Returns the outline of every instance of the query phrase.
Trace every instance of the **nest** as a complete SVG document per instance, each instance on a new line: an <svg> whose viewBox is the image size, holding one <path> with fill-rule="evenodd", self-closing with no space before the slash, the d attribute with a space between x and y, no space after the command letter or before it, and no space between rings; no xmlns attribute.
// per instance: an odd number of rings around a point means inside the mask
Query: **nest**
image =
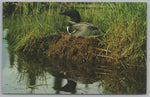
<svg viewBox="0 0 150 97"><path fill-rule="evenodd" d="M49 48L46 53L49 58L51 64L52 63L56 67L61 70L64 70L61 72L67 72L73 78L80 79L82 78L93 79L98 78L94 76L103 75L109 73L108 68L107 69L109 62L108 64L108 60L112 60L114 58L110 57L111 52L104 49L105 47L105 45L100 44L103 40L103 38L101 37L76 37L68 35L64 34L66 35L55 36L55 38L51 38L51 43L49 46Z"/></svg>

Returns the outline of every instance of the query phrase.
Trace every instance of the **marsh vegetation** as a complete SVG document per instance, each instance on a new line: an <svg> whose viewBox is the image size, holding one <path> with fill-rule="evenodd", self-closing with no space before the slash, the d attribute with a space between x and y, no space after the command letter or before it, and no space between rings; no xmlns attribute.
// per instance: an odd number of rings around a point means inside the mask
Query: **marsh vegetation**
<svg viewBox="0 0 150 97"><path fill-rule="evenodd" d="M48 60L50 60L46 62L52 63L48 66L52 66L61 71L58 72L69 74L73 80L80 78L88 80L92 82L100 80L100 82L104 81L104 89L103 93L106 94L110 93L113 94L145 94L146 92L146 52L147 10L147 3L111 3L99 2L95 3L77 2L56 2L44 2L46 3L38 2L3 2L3 29L8 29L8 33L5 39L8 40L9 48L19 56L24 54L28 59L32 56L39 56L43 57ZM70 19L65 16L60 16L58 13L66 9L70 9L73 8L78 10L81 16L81 21L85 22L89 22L96 25L104 31L105 31L105 35L102 37L92 37L88 38L82 37L73 37L69 36L66 32L66 28L67 24ZM31 67L28 62L24 65L27 70ZM37 76L39 75L37 72Z"/></svg>

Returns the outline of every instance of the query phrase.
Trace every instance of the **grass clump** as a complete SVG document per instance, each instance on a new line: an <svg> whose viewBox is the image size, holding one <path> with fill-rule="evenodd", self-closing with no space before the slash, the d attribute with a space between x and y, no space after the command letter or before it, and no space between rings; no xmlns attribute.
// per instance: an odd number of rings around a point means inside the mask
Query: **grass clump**
<svg viewBox="0 0 150 97"><path fill-rule="evenodd" d="M106 41L107 45L106 49L112 51L111 56L112 56L114 60L110 60L113 69L113 73L109 76L109 81L107 78L106 82L109 89L114 93L146 93L146 36L147 22L146 20L147 16L146 3L115 3L110 5L115 7L112 10L112 12L108 18L110 18L113 20L109 22L109 28L106 33L107 34Z"/></svg>
<svg viewBox="0 0 150 97"><path fill-rule="evenodd" d="M52 35L53 35L57 33L61 33L62 30L63 32L64 27L61 21L63 21L63 17L60 17L58 13L59 11L56 14L56 11L54 11L58 9L53 10L53 7L54 5L50 3L49 6L50 8L45 12L39 12L41 7L39 7L41 3L36 3L37 7L36 7L32 9L32 14L29 10L28 6L32 4L33 3L14 3L16 6L16 11L14 11L11 17L7 17L3 19L4 24L4 28L10 29L9 30L7 35L7 39L11 42L12 46L13 47L15 51L17 51L23 48L24 52L27 48L29 51L34 49L31 47L35 45L37 41L43 38L47 39L45 38ZM20 14L22 11L18 13L17 11L20 9L24 10L23 11L23 12L20 16ZM19 7L18 9L19 5L23 4L20 8ZM18 15L19 13L19 17ZM42 46L41 48L43 48Z"/></svg>

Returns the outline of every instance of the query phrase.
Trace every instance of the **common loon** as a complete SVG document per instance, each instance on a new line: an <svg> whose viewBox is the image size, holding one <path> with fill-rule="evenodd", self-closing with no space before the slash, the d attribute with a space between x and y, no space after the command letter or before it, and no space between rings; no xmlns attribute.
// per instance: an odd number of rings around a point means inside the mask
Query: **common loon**
<svg viewBox="0 0 150 97"><path fill-rule="evenodd" d="M60 12L60 15L65 15L70 17L71 18L71 22L70 20L67 27L67 33L68 31L71 35L72 36L81 36L85 37L94 36L101 36L103 35L103 31L102 31L95 26L95 25L85 22L80 22L80 15L78 11L74 9L69 9L71 10L68 10L64 12Z"/></svg>

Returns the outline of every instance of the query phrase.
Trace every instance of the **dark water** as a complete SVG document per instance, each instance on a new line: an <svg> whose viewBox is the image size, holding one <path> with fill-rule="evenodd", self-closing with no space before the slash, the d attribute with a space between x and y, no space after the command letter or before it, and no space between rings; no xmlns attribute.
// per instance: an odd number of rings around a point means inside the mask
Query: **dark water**
<svg viewBox="0 0 150 97"><path fill-rule="evenodd" d="M88 74L92 71L87 72L83 72L76 70L72 70L72 68L68 67L66 67L68 71L63 70L65 69L65 68L63 64L65 64L64 61L57 59L52 59L46 58L42 56L26 56L20 53L15 54L5 39L3 39L3 64L2 71L3 69L2 76L2 89L3 93L25 93L46 94L102 94L103 92L103 86L101 85L101 81L98 80L100 79L93 79L95 78L92 74ZM80 72L82 74L77 74Z"/></svg>

